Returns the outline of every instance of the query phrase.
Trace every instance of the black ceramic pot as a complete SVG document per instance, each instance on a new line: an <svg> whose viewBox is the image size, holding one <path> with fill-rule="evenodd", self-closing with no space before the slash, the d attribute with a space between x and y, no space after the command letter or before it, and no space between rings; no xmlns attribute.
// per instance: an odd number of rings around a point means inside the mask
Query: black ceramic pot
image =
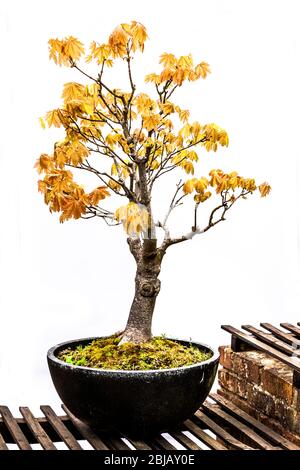
<svg viewBox="0 0 300 470"><path fill-rule="evenodd" d="M84 345L98 338L86 338L62 343L50 349L47 354L48 364L54 385L62 401L75 416L95 429L111 432L118 431L129 437L144 437L175 428L192 415L204 401L212 387L218 366L219 354L210 347L193 342L194 345L205 351L210 351L214 354L210 359L194 365L177 368L145 371L130 371L108 370L75 366L64 362L56 358L59 352L69 347L74 348L79 345ZM183 344L191 344L184 341L176 340Z"/></svg>

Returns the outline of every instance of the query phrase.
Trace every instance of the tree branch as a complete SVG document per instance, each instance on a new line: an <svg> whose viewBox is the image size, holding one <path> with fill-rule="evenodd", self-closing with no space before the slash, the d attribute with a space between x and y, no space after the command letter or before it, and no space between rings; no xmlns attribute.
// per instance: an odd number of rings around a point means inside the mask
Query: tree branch
<svg viewBox="0 0 300 470"><path fill-rule="evenodd" d="M157 179L164 174L174 169L187 158L186 156L181 159L178 163L170 166L171 167L166 167L167 163L177 154L181 152L206 141L206 137L205 137L194 143L192 143L188 145L187 146L172 152L166 156L157 172L152 179L150 186L152 188L155 181Z"/></svg>
<svg viewBox="0 0 300 470"><path fill-rule="evenodd" d="M162 223L160 222L157 223L157 226L162 228L164 230L165 234L164 240L166 240L170 238L170 232L168 227L167 224L168 219L173 209L178 206L178 202L181 198L180 199L176 201L176 198L183 185L181 180L177 183L175 193L171 201L170 205Z"/></svg>
<svg viewBox="0 0 300 470"><path fill-rule="evenodd" d="M169 237L164 240L160 248L163 255L168 247L172 245L180 243L187 240L191 240L195 235L202 234L206 232L219 223L225 220L225 214L233 205L238 199L243 198L252 191L246 191L242 190L238 196L233 199L226 200L222 194L222 204L213 209L210 215L208 223L202 230L194 223L190 232L177 238L173 238ZM223 209L221 215L218 219L214 221L214 215L221 209Z"/></svg>

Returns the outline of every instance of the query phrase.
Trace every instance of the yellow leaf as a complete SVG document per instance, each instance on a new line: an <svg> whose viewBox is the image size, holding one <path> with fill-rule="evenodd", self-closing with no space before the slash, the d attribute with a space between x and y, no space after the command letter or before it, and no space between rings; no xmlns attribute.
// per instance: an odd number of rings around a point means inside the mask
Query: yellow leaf
<svg viewBox="0 0 300 470"><path fill-rule="evenodd" d="M195 81L199 78L194 70L190 70L188 74L188 80L191 81Z"/></svg>
<svg viewBox="0 0 300 470"><path fill-rule="evenodd" d="M91 116L92 116L95 111L95 106L94 101L91 97L90 99L87 99L81 103L81 107L85 113Z"/></svg>
<svg viewBox="0 0 300 470"><path fill-rule="evenodd" d="M158 84L160 83L160 76L154 73L152 73L145 76L145 81L146 83L151 82Z"/></svg>
<svg viewBox="0 0 300 470"><path fill-rule="evenodd" d="M39 174L43 172L47 172L47 171L52 169L53 167L53 162L52 158L48 155L46 154L42 154L37 160L34 166L37 170Z"/></svg>
<svg viewBox="0 0 300 470"><path fill-rule="evenodd" d="M106 186L100 186L90 193L89 193L88 197L91 204L93 205L97 205L99 202L99 201L104 199L109 196L110 196L110 194Z"/></svg>
<svg viewBox="0 0 300 470"><path fill-rule="evenodd" d="M115 213L115 218L118 222L122 222L125 230L128 235L133 236L139 235L143 231L147 230L148 226L148 222L149 216L146 208L142 204L138 204L131 202L124 206L118 208Z"/></svg>
<svg viewBox="0 0 300 470"><path fill-rule="evenodd" d="M89 156L89 151L82 142L78 141L76 141L71 144L67 149L67 155L69 159L70 163L72 163L72 165L76 166Z"/></svg>
<svg viewBox="0 0 300 470"><path fill-rule="evenodd" d="M70 65L68 56L64 53L63 44L64 46L64 41L56 38L57 39L51 39L48 41L49 47L49 57L51 61L51 59L58 65Z"/></svg>
<svg viewBox="0 0 300 470"><path fill-rule="evenodd" d="M242 178L240 181L240 183L243 189L247 189L246 190L251 192L255 191L257 187L256 188L255 180L252 178Z"/></svg>
<svg viewBox="0 0 300 470"><path fill-rule="evenodd" d="M144 93L140 93L135 99L134 104L136 105L138 112L144 116L144 115L148 115L157 108L155 101L151 99L148 95Z"/></svg>
<svg viewBox="0 0 300 470"><path fill-rule="evenodd" d="M139 49L143 52L144 48L144 44L147 38L148 38L145 26L138 22L134 21L132 21L130 28L130 33L132 37L132 49L134 53L137 49Z"/></svg>
<svg viewBox="0 0 300 470"><path fill-rule="evenodd" d="M160 116L156 114L152 114L152 115L144 117L143 123L144 121L144 127L149 131L156 129L158 125L160 122Z"/></svg>
<svg viewBox="0 0 300 470"><path fill-rule="evenodd" d="M203 177L199 179L198 179L195 184L195 188L196 192L201 193L205 193L203 192L207 189L209 182L208 184L208 180L204 177Z"/></svg>
<svg viewBox="0 0 300 470"><path fill-rule="evenodd" d="M160 82L163 82L169 80L173 78L173 73L174 73L172 69L168 68L164 68L160 75Z"/></svg>
<svg viewBox="0 0 300 470"><path fill-rule="evenodd" d="M121 189L121 185L116 182L112 180L109 180L107 184L108 184L108 187L112 189L114 191L119 192Z"/></svg>
<svg viewBox="0 0 300 470"><path fill-rule="evenodd" d="M179 134L184 138L188 138L190 136L191 130L191 126L187 123L180 129Z"/></svg>
<svg viewBox="0 0 300 470"><path fill-rule="evenodd" d="M70 101L79 99L79 100L83 98L85 93L85 87L81 84L74 82L67 82L69 83L65 83L63 88L62 97L64 100L65 104Z"/></svg>
<svg viewBox="0 0 300 470"><path fill-rule="evenodd" d="M164 68L171 68L175 66L177 61L175 56L172 54L167 53L163 53L160 57L159 63L163 65Z"/></svg>
<svg viewBox="0 0 300 470"><path fill-rule="evenodd" d="M55 145L54 156L55 165L60 168L63 168L68 159L66 152L63 148L63 147L59 145Z"/></svg>
<svg viewBox="0 0 300 470"><path fill-rule="evenodd" d="M190 151L189 150L188 155L189 160L196 161L198 161L198 156L196 152L194 151Z"/></svg>
<svg viewBox="0 0 300 470"><path fill-rule="evenodd" d="M175 108L174 104L168 101L167 102L162 104L161 107L162 110L165 115L167 115L175 112Z"/></svg>
<svg viewBox="0 0 300 470"><path fill-rule="evenodd" d="M229 140L227 132L224 130L220 130L218 134L218 140L220 144L220 145L224 146L228 146L229 142Z"/></svg>
<svg viewBox="0 0 300 470"><path fill-rule="evenodd" d="M202 202L204 202L209 198L210 198L212 194L208 191L203 194L196 194L194 197L194 201L198 204Z"/></svg>
<svg viewBox="0 0 300 470"><path fill-rule="evenodd" d="M63 50L64 48L64 53L73 60L75 61L79 60L81 56L84 52L84 47L82 43L76 38L72 36L68 36L64 41Z"/></svg>
<svg viewBox="0 0 300 470"><path fill-rule="evenodd" d="M47 184L46 182L42 180L38 180L38 191L44 194L47 192Z"/></svg>
<svg viewBox="0 0 300 470"><path fill-rule="evenodd" d="M150 168L153 170L155 170L159 168L160 166L160 164L158 160L153 160L151 163Z"/></svg>
<svg viewBox="0 0 300 470"><path fill-rule="evenodd" d="M114 57L122 57L126 55L126 47L128 42L129 36L129 35L120 24L113 31L110 36L109 39L109 46L110 46L113 53Z"/></svg>
<svg viewBox="0 0 300 470"><path fill-rule="evenodd" d="M58 128L61 127L62 123L62 114L60 110L58 109L54 109L54 110L47 112L45 118L48 124L48 128L49 127L53 126Z"/></svg>
<svg viewBox="0 0 300 470"><path fill-rule="evenodd" d="M260 185L259 186L258 188L261 195L261 197L265 197L269 194L271 190L271 186L267 183L265 182Z"/></svg>
<svg viewBox="0 0 300 470"><path fill-rule="evenodd" d="M193 164L189 161L186 161L186 160L181 163L181 167L184 169L187 174L194 174L194 168Z"/></svg>
<svg viewBox="0 0 300 470"><path fill-rule="evenodd" d="M72 196L67 196L62 200L61 207L62 211L63 211L60 217L60 222L62 223L66 220L73 218L75 219L79 219L86 211L86 205L83 198L82 197L78 198L76 198Z"/></svg>
<svg viewBox="0 0 300 470"><path fill-rule="evenodd" d="M234 190L237 186L238 187L240 179L238 176L237 172L232 172L228 174L229 179L228 182L230 188Z"/></svg>
<svg viewBox="0 0 300 470"><path fill-rule="evenodd" d="M201 126L199 122L195 121L191 126L191 131L196 141L200 140L201 138L201 130L202 132ZM204 135L203 136L204 138Z"/></svg>
<svg viewBox="0 0 300 470"><path fill-rule="evenodd" d="M181 56L178 61L178 66L183 68L187 68L187 69L193 66L193 59L191 54L187 55L189 56Z"/></svg>
<svg viewBox="0 0 300 470"><path fill-rule="evenodd" d="M206 78L208 73L211 73L210 69L209 64L205 62L202 62L196 66L195 71L195 72L199 78Z"/></svg>
<svg viewBox="0 0 300 470"><path fill-rule="evenodd" d="M183 187L183 191L185 194L189 194L192 193L195 188L195 184L197 181L197 179L195 178L193 178L186 181Z"/></svg>
<svg viewBox="0 0 300 470"><path fill-rule="evenodd" d="M210 184L212 187L216 187L217 186L221 183L223 174L223 171L219 169L215 170L211 170L209 174L211 177Z"/></svg>
<svg viewBox="0 0 300 470"><path fill-rule="evenodd" d="M39 117L39 121L42 128L45 129L46 127L46 125L44 119L41 117Z"/></svg>
<svg viewBox="0 0 300 470"><path fill-rule="evenodd" d="M172 75L167 79L172 78L173 82L177 84L179 86L181 86L184 80L185 74L184 75L184 70L180 68L178 68L174 74L170 74Z"/></svg>
<svg viewBox="0 0 300 470"><path fill-rule="evenodd" d="M108 134L105 139L108 146L112 148L113 148L118 140L118 136L115 134Z"/></svg>
<svg viewBox="0 0 300 470"><path fill-rule="evenodd" d="M179 114L179 119L183 122L187 122L190 115L190 114L189 110L180 110L178 114Z"/></svg>

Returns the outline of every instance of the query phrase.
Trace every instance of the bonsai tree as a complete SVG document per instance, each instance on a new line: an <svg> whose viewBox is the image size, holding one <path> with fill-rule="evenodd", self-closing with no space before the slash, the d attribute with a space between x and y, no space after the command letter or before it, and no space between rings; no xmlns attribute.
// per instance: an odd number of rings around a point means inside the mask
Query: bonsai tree
<svg viewBox="0 0 300 470"><path fill-rule="evenodd" d="M173 100L176 93L186 82L205 79L210 72L209 65L205 62L194 64L192 55L177 57L170 53L163 53L160 57L161 71L148 74L144 80L153 86L153 96L137 90L132 70L132 62L136 53L143 52L147 34L145 27L136 21L116 27L105 44L92 43L87 53L79 40L72 36L61 39L49 39L50 58L58 65L70 67L81 74L87 83L71 82L64 84L62 95L63 102L59 108L49 111L41 122L41 126L64 128L65 134L63 141L54 143L54 154L42 154L36 162L36 168L43 176L37 184L51 212L60 212L60 223L72 219L100 218L109 226L123 224L127 237L128 245L136 263L135 292L126 327L122 334L121 343L128 342L138 343L148 341L151 337L151 325L156 299L160 289L159 275L163 258L171 246L182 243L206 232L224 220L229 210L238 202L257 191L264 197L269 193L270 187L266 182L257 186L255 179L242 177L234 171L227 173L219 169L212 169L206 177L199 174L197 168L198 152L216 152L219 146L228 146L228 136L225 130L214 123L202 124L196 121L191 122L189 111L178 106ZM171 201L166 203L166 215L160 220L156 219L152 209L152 196L159 178L167 176L171 172L177 176ZM169 225L170 214L190 197L194 201L190 227L185 234L173 238ZM128 80L121 88L113 88L105 78L106 69L119 65L127 68ZM200 226L197 217L199 208L214 197L216 201L206 223ZM94 175L94 189L88 192L76 178L80 171ZM87 64L92 62L97 69L95 77L79 64L83 58ZM163 230L163 240L159 244L157 240L157 230ZM114 206L108 199L115 197Z"/></svg>

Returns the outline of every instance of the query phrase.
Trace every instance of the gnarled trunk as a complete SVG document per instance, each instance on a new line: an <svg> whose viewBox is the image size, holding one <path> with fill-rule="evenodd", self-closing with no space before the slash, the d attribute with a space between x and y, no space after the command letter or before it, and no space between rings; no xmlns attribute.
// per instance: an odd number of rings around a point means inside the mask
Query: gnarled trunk
<svg viewBox="0 0 300 470"><path fill-rule="evenodd" d="M157 244L156 240L144 240L143 244L138 240L128 239L130 249L136 260L137 266L135 281L135 295L131 307L126 327L122 335L121 343L130 342L138 343L148 341L151 337L151 332L152 320L156 299L160 289L160 281L158 278L160 271L162 258L161 253L157 248Z"/></svg>

